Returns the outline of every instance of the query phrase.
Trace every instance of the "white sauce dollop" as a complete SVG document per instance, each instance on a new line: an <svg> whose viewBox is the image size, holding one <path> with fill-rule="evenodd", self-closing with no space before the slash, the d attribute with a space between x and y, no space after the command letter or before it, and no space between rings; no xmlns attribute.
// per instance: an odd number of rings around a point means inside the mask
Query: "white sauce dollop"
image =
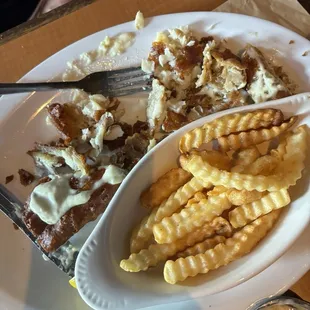
<svg viewBox="0 0 310 310"><path fill-rule="evenodd" d="M125 171L113 165L109 165L106 169L101 179L95 182L91 190L78 192L78 191L70 187L69 181L73 174L59 175L50 175L51 181L36 186L31 195L29 206L32 211L39 216L41 220L48 224L54 224L69 210L73 207L79 205L86 203L90 198L93 192L98 188L104 184L107 183L114 185L122 182L126 175Z"/></svg>

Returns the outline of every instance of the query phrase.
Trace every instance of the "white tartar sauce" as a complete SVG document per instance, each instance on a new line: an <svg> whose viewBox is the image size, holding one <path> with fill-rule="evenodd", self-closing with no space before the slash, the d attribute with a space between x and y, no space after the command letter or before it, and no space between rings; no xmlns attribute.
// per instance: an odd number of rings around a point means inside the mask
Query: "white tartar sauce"
<svg viewBox="0 0 310 310"><path fill-rule="evenodd" d="M69 210L73 207L79 205L86 203L90 198L92 193L98 188L104 184L107 183L114 185L122 182L126 175L125 171L113 165L108 165L101 179L94 183L92 189L85 191L78 192L77 190L71 188L69 183L70 179L73 175L72 174L60 175L53 175L49 176L51 181L37 185L31 194L29 206L32 211L39 216L41 220L48 224L54 224Z"/></svg>

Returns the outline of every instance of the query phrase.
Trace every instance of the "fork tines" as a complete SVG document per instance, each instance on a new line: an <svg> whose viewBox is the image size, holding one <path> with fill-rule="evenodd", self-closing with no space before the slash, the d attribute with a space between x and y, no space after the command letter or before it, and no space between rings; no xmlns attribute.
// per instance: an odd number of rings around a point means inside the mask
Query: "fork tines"
<svg viewBox="0 0 310 310"><path fill-rule="evenodd" d="M144 91L151 91L150 83L151 85L151 76L142 71L140 67L135 67L133 68L129 68L117 70L109 72L108 77L108 90L111 95L115 94L115 96L122 96Z"/></svg>

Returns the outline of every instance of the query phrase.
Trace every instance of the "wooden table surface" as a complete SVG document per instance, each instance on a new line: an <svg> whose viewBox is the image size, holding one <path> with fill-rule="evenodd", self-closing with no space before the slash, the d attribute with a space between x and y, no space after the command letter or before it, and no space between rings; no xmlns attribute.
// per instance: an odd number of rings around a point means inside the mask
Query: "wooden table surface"
<svg viewBox="0 0 310 310"><path fill-rule="evenodd" d="M121 23L132 20L138 10L143 11L145 17L177 12L198 11L210 11L226 1L224 0L187 0L183 1L177 0L156 0L156 6L153 1L145 0L120 0L116 1L98 0L73 0L73 2L61 8L42 17L38 20L29 22L21 26L16 29L0 35L0 82L12 82L17 80L35 66L62 48L90 34L105 28ZM296 283L291 289L306 300L310 301L310 271L305 276ZM300 2L308 12L310 12L310 0L300 0ZM104 12L110 13L104 16ZM27 61L20 61L27 58Z"/></svg>

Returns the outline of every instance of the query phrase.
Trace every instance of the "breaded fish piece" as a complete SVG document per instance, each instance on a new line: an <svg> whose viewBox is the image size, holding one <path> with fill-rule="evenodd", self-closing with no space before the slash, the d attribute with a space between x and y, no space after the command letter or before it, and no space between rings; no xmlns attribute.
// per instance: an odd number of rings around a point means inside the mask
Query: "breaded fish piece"
<svg viewBox="0 0 310 310"><path fill-rule="evenodd" d="M283 98L292 95L288 88L285 84L276 74L273 68L267 61L265 57L259 49L249 44L248 43L241 58L243 64L248 68L246 69L247 75L247 84L246 88L255 103L259 103L271 100Z"/></svg>

